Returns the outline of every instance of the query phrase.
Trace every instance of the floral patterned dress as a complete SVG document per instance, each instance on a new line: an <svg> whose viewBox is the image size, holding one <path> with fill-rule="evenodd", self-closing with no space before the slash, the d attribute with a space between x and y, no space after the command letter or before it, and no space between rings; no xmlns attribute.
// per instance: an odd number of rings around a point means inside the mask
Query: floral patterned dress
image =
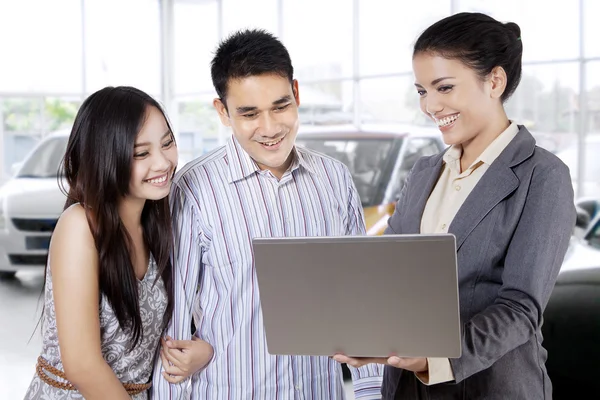
<svg viewBox="0 0 600 400"><path fill-rule="evenodd" d="M138 281L138 294L143 333L134 350L128 352L132 335L129 329L121 329L117 319L107 299L102 295L99 306L99 311L101 334L101 348L104 359L113 370L120 381L126 383L147 383L151 379L154 362L162 331L163 316L167 306L167 295L162 279L154 283L158 272L156 263L151 256L147 273L143 279ZM45 309L43 319L43 342L41 355L51 366L63 371L58 341L51 275L50 268L46 268ZM26 400L42 399L47 400L84 399L78 391L58 389L43 382L36 373L25 396ZM146 391L131 397L136 400L145 400L149 398ZM48 376L60 382L65 381L45 371Z"/></svg>

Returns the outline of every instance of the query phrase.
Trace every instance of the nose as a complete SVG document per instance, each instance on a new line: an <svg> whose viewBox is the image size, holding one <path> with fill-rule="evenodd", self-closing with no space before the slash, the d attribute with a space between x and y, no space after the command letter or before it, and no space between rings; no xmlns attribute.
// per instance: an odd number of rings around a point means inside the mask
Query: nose
<svg viewBox="0 0 600 400"><path fill-rule="evenodd" d="M426 97L423 100L425 104L424 105L425 110L428 115L434 116L442 111L443 111L443 106L439 100L439 97L435 95L437 94L432 94L428 93Z"/></svg>
<svg viewBox="0 0 600 400"><path fill-rule="evenodd" d="M170 160L163 151L158 151L155 155L153 159L153 163L152 165L154 170L158 172L165 172L171 168L172 164Z"/></svg>
<svg viewBox="0 0 600 400"><path fill-rule="evenodd" d="M275 117L270 113L262 113L259 123L259 134L264 137L268 137L270 138L275 137L281 132L280 125Z"/></svg>

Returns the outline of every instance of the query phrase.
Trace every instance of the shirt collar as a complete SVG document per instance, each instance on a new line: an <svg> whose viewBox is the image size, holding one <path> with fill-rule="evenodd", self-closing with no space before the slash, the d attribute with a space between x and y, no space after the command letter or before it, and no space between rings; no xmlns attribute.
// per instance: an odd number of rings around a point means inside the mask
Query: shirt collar
<svg viewBox="0 0 600 400"><path fill-rule="evenodd" d="M257 164L242 147L233 135L226 141L226 151L228 163L229 183L232 183L244 179L253 174L261 171ZM295 145L292 151L293 157L292 163L284 175L294 171L300 167L302 167L310 172L314 171L307 158L304 150L299 150Z"/></svg>
<svg viewBox="0 0 600 400"><path fill-rule="evenodd" d="M498 157L504 150L512 140L517 134L519 130L518 126L515 122L511 122L508 128L499 135L484 151L478 159L486 164L491 165Z"/></svg>
<svg viewBox="0 0 600 400"><path fill-rule="evenodd" d="M519 128L515 122L511 121L509 127L502 132L482 153L469 167L468 170L481 163L491 165L519 132ZM444 162L451 168L460 171L460 167L459 165L462 154L462 145L452 145L446 152L443 157Z"/></svg>

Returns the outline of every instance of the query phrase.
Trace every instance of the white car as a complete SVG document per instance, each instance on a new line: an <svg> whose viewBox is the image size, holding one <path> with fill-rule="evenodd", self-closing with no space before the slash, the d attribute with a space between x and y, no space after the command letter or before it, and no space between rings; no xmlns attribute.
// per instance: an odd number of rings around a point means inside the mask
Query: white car
<svg viewBox="0 0 600 400"><path fill-rule="evenodd" d="M58 176L59 168L62 162L71 130L61 130L47 136L37 144L15 171L15 175L0 188L0 279L12 278L19 270L41 270L46 263L50 237L67 199L59 185L59 180L62 179L66 190L67 186L62 176ZM183 166L186 161L181 156L178 166Z"/></svg>
<svg viewBox="0 0 600 400"><path fill-rule="evenodd" d="M14 177L7 181L0 189L0 278L12 277L18 270L40 270L45 266L50 237L67 198L60 190L58 171L64 155L70 131L59 131L46 137L38 143L17 169Z"/></svg>
<svg viewBox="0 0 600 400"><path fill-rule="evenodd" d="M568 251L561 269L561 273L568 270L594 268L600 267L600 213L588 226L584 234L580 237L576 235L572 236Z"/></svg>

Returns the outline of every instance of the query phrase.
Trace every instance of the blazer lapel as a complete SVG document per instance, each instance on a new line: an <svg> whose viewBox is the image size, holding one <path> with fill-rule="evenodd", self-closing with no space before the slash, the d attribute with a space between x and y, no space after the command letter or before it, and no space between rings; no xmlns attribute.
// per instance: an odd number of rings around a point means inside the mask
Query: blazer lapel
<svg viewBox="0 0 600 400"><path fill-rule="evenodd" d="M511 169L505 165L501 165L494 162L492 164L467 198L457 213L449 228L449 233L455 234L457 250L459 249L467 237L489 212L505 198L518 188L519 181Z"/></svg>
<svg viewBox="0 0 600 400"><path fill-rule="evenodd" d="M521 163L533 154L535 147L535 139L524 127L520 127L520 131L517 135L500 155L490 166L458 211L449 228L449 233L455 234L457 251L469 235L491 210L518 188L520 181L511 168Z"/></svg>

